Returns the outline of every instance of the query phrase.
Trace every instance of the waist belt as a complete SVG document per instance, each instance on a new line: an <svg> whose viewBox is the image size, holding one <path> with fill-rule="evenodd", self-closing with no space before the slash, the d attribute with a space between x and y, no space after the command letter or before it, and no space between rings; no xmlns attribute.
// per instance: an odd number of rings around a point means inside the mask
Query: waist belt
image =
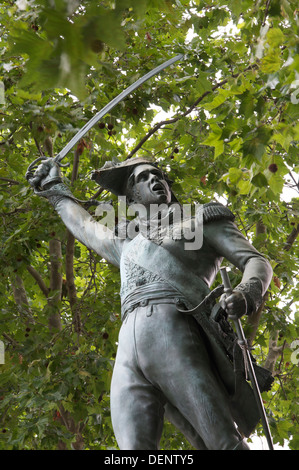
<svg viewBox="0 0 299 470"><path fill-rule="evenodd" d="M122 320L124 321L129 313L133 312L136 308L140 307L144 307L150 305L172 304L174 304L179 307L184 307L185 305L184 300L181 298L176 297L174 298L163 298L145 299L135 303L123 308Z"/></svg>

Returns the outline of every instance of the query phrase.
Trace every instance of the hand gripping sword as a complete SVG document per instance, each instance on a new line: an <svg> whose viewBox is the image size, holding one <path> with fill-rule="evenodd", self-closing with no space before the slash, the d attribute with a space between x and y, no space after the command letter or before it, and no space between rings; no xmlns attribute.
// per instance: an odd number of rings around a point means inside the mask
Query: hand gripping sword
<svg viewBox="0 0 299 470"><path fill-rule="evenodd" d="M146 81L154 76L164 69L183 58L183 54L179 54L174 57L166 61L139 79L123 91L90 119L73 137L63 149L54 157L54 161L61 167L69 166L69 164L62 164L61 162L64 158L74 146L96 123L116 106L120 102L127 96L140 86ZM32 181L34 177L33 171L39 161L46 159L48 158L45 156L40 156L30 164L27 170L26 179Z"/></svg>
<svg viewBox="0 0 299 470"><path fill-rule="evenodd" d="M248 368L248 373L253 390L259 412L267 441L269 450L274 450L272 439L269 426L267 419L265 410L259 388L255 373L252 362L249 348L242 326L240 319L236 318L237 319L233 319L239 344L242 349L246 355L246 360ZM231 286L229 277L225 267L220 268L220 272L222 280L224 287L224 294L230 295L233 291Z"/></svg>

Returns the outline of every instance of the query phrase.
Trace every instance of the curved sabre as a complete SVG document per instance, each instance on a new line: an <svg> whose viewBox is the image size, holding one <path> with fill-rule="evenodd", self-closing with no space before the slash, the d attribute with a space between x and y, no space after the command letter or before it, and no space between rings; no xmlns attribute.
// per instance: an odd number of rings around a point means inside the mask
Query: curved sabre
<svg viewBox="0 0 299 470"><path fill-rule="evenodd" d="M180 54L168 60L151 71L139 79L123 91L94 116L82 127L62 150L62 151L58 153L54 159L55 162L59 164L72 148L102 117L110 111L120 102L128 95L140 86L146 81L161 71L165 68L171 65L179 60L183 58L183 54Z"/></svg>

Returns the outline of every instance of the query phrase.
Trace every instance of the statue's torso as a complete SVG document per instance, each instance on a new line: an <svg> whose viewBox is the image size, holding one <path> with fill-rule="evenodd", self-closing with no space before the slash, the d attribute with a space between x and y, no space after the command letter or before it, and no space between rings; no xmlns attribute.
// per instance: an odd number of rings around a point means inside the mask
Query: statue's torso
<svg viewBox="0 0 299 470"><path fill-rule="evenodd" d="M186 240L183 236L180 238L162 237L151 240L146 244L147 250L144 249L144 242L145 238L141 233L132 240L127 240L124 244L120 263L121 283L121 298L123 303L129 300L136 301L142 300L146 298L175 298L189 307L190 309L191 305L187 296L182 295L185 291L186 283L191 284L193 277L199 278L204 282L198 285L199 290L203 287L203 296L206 295L206 290L213 282L220 265L222 258L210 248L203 236L200 248L194 250L186 249L186 243L190 244L190 239ZM172 273L174 268L182 280L174 288Z"/></svg>

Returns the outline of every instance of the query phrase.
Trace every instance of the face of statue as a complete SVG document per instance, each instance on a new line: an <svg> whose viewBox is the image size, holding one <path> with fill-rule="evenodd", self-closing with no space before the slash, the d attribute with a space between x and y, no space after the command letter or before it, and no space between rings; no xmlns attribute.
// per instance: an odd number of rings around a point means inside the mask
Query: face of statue
<svg viewBox="0 0 299 470"><path fill-rule="evenodd" d="M135 203L139 203L148 206L151 204L169 204L171 201L171 192L168 184L161 171L151 165L143 164L135 167L132 172L128 180L128 193L132 195Z"/></svg>

